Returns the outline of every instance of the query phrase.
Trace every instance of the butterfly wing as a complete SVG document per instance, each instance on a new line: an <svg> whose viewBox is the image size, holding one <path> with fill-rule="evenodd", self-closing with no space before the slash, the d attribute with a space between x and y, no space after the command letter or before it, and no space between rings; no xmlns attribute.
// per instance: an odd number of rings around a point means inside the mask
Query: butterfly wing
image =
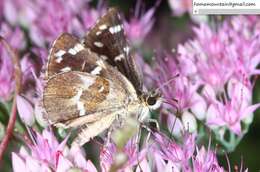
<svg viewBox="0 0 260 172"><path fill-rule="evenodd" d="M124 107L126 100L130 98L123 85L118 81L112 80L88 73L73 71L58 74L49 79L46 86L44 90L43 101L44 106L46 111L48 115L47 117L51 123L63 123L67 121L68 125L78 118L88 116L85 120L95 121L103 116L96 116L97 112L102 112L104 116L108 112L117 110Z"/></svg>
<svg viewBox="0 0 260 172"><path fill-rule="evenodd" d="M49 79L44 91L43 104L47 113L47 119L53 124L57 126L62 126L65 128L78 128L78 135L75 140L74 143L81 145L85 143L111 126L118 115L123 116L125 111L125 106L127 101L130 97L125 90L124 86L116 80L110 80L96 75L83 72L73 71L58 73Z"/></svg>
<svg viewBox="0 0 260 172"><path fill-rule="evenodd" d="M63 33L55 40L52 46L48 60L47 70L46 74L46 78L48 79L57 74L70 71L78 71L90 73L97 67L96 60L97 62L100 58L97 54L90 51L90 49L84 47L80 42L78 38L68 33Z"/></svg>
<svg viewBox="0 0 260 172"><path fill-rule="evenodd" d="M67 33L64 33L54 42L53 47L50 53L47 70L47 75L48 81L44 90L44 106L48 114L48 118L54 123L71 120L82 116L91 114L103 108L117 107L113 102L119 102L124 103L127 97L136 97L136 92L132 85L124 76L95 53L86 48L82 47L79 40L75 37ZM78 111L75 102L72 97L73 97L80 93L79 91L83 92L86 96L82 99L89 105L85 105L87 109L85 113ZM93 82L94 79L98 81L92 86L90 90L85 88L88 82Z"/></svg>
<svg viewBox="0 0 260 172"><path fill-rule="evenodd" d="M81 44L77 38L67 33L64 33L58 37L54 42L48 58L48 63L47 68L46 77L49 78L52 76L61 72L74 71L81 71L83 67L83 64L84 58L83 54L86 54L84 46Z"/></svg>
<svg viewBox="0 0 260 172"><path fill-rule="evenodd" d="M113 9L108 12L89 33L86 37L84 47L76 37L66 33L61 35L54 43L49 57L47 71L46 73L48 81L44 90L43 101L44 108L47 112L47 117L52 124L62 124L66 127L76 127L80 129L79 137L75 141L82 145L87 141L109 127L113 122L116 116L127 111L126 106L131 101L138 101L137 94L141 92L142 88L142 81L138 71L129 47L126 41L121 24L119 29L118 23L121 23L118 13ZM108 28L104 29L105 25L102 24L106 24ZM98 30L103 31L97 34ZM107 61L103 60L107 57Z"/></svg>
<svg viewBox="0 0 260 172"><path fill-rule="evenodd" d="M129 79L134 86L138 94L141 94L143 84L141 75L134 60L134 56L126 39L121 18L118 12L115 8L111 8L103 17L101 17L95 25L87 34L84 39L85 47L89 48L93 51L105 58L110 65L116 66L119 71Z"/></svg>

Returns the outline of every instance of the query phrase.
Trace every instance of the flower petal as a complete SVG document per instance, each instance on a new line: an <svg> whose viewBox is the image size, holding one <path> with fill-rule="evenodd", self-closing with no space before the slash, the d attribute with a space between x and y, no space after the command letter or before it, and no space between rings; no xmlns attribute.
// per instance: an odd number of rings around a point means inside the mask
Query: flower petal
<svg viewBox="0 0 260 172"><path fill-rule="evenodd" d="M17 97L17 107L19 114L21 118L24 123L30 126L32 126L34 122L34 116L33 114L34 110L31 104L23 97L19 95Z"/></svg>

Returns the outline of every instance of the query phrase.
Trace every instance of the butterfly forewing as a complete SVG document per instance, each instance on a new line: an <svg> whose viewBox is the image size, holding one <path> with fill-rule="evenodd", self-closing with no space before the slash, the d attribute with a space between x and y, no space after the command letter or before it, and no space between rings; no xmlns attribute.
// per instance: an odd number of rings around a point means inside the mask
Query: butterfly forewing
<svg viewBox="0 0 260 172"><path fill-rule="evenodd" d="M68 33L64 33L60 36L59 36L53 44L48 61L47 72L47 79L48 79L57 74L70 71L78 71L97 74L99 68L98 67L95 71L94 69L98 66L96 62L101 58L95 53L90 51L90 49L83 47L78 38Z"/></svg>
<svg viewBox="0 0 260 172"><path fill-rule="evenodd" d="M142 87L142 81L140 73L136 65L129 45L126 39L124 31L122 22L120 16L118 12L115 8L111 8L103 17L101 17L98 21L94 27L89 31L85 37L84 41L85 47L89 48L98 54L105 59L106 59L109 64L113 66L116 66L118 70L130 80L136 89L137 93L141 93Z"/></svg>
<svg viewBox="0 0 260 172"><path fill-rule="evenodd" d="M84 56L84 54L86 54L84 46L81 44L77 38L67 33L63 33L63 34L59 36L53 44L49 57L48 61L47 72L47 78L49 78L52 76L61 72L74 71L81 71L83 66Z"/></svg>

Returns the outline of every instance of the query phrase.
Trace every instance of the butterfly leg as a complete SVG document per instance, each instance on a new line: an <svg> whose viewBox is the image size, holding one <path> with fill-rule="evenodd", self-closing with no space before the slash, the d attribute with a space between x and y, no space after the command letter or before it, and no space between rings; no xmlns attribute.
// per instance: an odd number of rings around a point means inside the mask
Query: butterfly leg
<svg viewBox="0 0 260 172"><path fill-rule="evenodd" d="M158 121L155 119L150 118L145 121L149 123L154 123L156 127L156 130L160 131L160 127Z"/></svg>
<svg viewBox="0 0 260 172"><path fill-rule="evenodd" d="M146 138L145 145L148 145L149 140L151 136L151 134L153 131L146 125L142 123L141 122L141 127L139 128L143 127L142 128L146 129L148 133Z"/></svg>
<svg viewBox="0 0 260 172"><path fill-rule="evenodd" d="M136 139L135 137L134 143L136 146L137 152L141 152L140 151L140 145L139 145L141 138L142 131L142 127L140 126L139 125L138 133L136 135ZM140 163L139 154L137 153L137 159L138 163L137 166L141 169L142 169L140 165Z"/></svg>
<svg viewBox="0 0 260 172"><path fill-rule="evenodd" d="M111 136L114 129L114 126L113 125L109 127L107 132L107 136L105 144L105 146L108 146L111 142Z"/></svg>

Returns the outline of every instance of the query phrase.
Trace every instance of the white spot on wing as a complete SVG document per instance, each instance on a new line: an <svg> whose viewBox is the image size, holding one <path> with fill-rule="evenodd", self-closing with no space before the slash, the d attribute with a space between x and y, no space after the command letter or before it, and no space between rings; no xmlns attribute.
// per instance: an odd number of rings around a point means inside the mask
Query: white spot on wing
<svg viewBox="0 0 260 172"><path fill-rule="evenodd" d="M59 63L64 59L62 57L58 57L55 61L58 63Z"/></svg>
<svg viewBox="0 0 260 172"><path fill-rule="evenodd" d="M120 60L125 58L124 54L121 54L115 57L115 61L122 61Z"/></svg>
<svg viewBox="0 0 260 172"><path fill-rule="evenodd" d="M102 67L98 66L94 68L91 72L91 74L96 75L100 74L100 72L102 69Z"/></svg>
<svg viewBox="0 0 260 172"><path fill-rule="evenodd" d="M54 54L55 57L59 57L58 58L63 56L66 52L67 51L61 50L60 50Z"/></svg>
<svg viewBox="0 0 260 172"><path fill-rule="evenodd" d="M82 88L81 90L80 88L77 93L72 99L76 101L77 103L79 101L81 96L83 92Z"/></svg>
<svg viewBox="0 0 260 172"><path fill-rule="evenodd" d="M79 115L81 116L85 115L86 109L85 111L84 103L82 101L78 101L77 104L77 108L79 111Z"/></svg>
<svg viewBox="0 0 260 172"><path fill-rule="evenodd" d="M67 52L63 50L60 50L53 55L58 58L54 60L57 61L55 62L59 63L63 60L62 56Z"/></svg>
<svg viewBox="0 0 260 172"><path fill-rule="evenodd" d="M68 52L72 55L76 55L76 54L84 49L84 46L82 44L78 43L72 48L70 48Z"/></svg>
<svg viewBox="0 0 260 172"><path fill-rule="evenodd" d="M77 104L77 108L79 111L79 115L81 116L85 114L85 109L84 104L81 100L80 102L80 97L82 96L83 90L81 89L79 89L77 93L73 98L72 96L72 101L73 101Z"/></svg>
<svg viewBox="0 0 260 172"><path fill-rule="evenodd" d="M94 44L95 46L100 48L104 46L104 44L100 42L94 42Z"/></svg>
<svg viewBox="0 0 260 172"><path fill-rule="evenodd" d="M127 56L129 54L129 50L130 50L129 46L127 46L123 48L124 52L126 52Z"/></svg>
<svg viewBox="0 0 260 172"><path fill-rule="evenodd" d="M77 52L74 48L70 48L68 52L68 53L72 55L76 55L77 53Z"/></svg>
<svg viewBox="0 0 260 172"><path fill-rule="evenodd" d="M66 67L64 68L63 68L59 71L66 72L71 71L71 68L70 67Z"/></svg>
<svg viewBox="0 0 260 172"><path fill-rule="evenodd" d="M104 55L100 55L100 56L103 60L107 60L108 58L108 57Z"/></svg>
<svg viewBox="0 0 260 172"><path fill-rule="evenodd" d="M79 43L75 45L74 49L78 52L82 51L84 48L82 44Z"/></svg>
<svg viewBox="0 0 260 172"><path fill-rule="evenodd" d="M100 26L99 27L100 30L104 30L107 29L107 25L104 24Z"/></svg>
<svg viewBox="0 0 260 172"><path fill-rule="evenodd" d="M120 25L115 25L117 26L113 26L109 28L109 32L112 34L114 34L120 32L122 30L122 26Z"/></svg>
<svg viewBox="0 0 260 172"><path fill-rule="evenodd" d="M83 75L79 75L81 80L83 83L85 89L88 89L88 87L94 84L95 80L95 78L82 76Z"/></svg>
<svg viewBox="0 0 260 172"><path fill-rule="evenodd" d="M100 35L102 32L101 31L97 31L96 34L96 36Z"/></svg>

